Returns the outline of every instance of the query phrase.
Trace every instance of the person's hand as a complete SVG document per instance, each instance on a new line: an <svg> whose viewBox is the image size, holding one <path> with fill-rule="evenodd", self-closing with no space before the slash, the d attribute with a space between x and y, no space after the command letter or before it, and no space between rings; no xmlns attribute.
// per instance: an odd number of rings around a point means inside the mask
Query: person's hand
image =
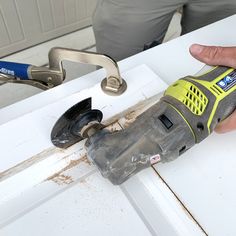
<svg viewBox="0 0 236 236"><path fill-rule="evenodd" d="M234 68L236 68L236 47L227 47L209 46L205 46L197 44L193 44L190 48L189 50L192 56L200 61L205 63L209 65L218 66L216 65L226 66ZM236 110L234 113L224 120L218 124L215 130L215 131L219 133L223 133L231 131L236 129Z"/></svg>

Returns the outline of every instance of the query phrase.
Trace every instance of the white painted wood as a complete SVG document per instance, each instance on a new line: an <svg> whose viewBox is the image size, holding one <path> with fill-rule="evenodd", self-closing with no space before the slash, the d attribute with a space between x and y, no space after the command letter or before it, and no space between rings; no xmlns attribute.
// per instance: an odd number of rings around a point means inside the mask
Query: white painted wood
<svg viewBox="0 0 236 236"><path fill-rule="evenodd" d="M33 235L37 236L48 235L53 235L61 236L68 235L72 236L83 235L89 236L100 235L108 236L112 235L116 236L125 235L149 236L151 234L126 197L119 187L112 186L107 182L97 173L93 173L83 181L79 181L66 188L55 195L47 199L30 209L22 215L6 226L0 229L0 234L6 236L24 235L27 236ZM28 204L32 207L32 200L38 198L35 191L34 195L25 199L25 205L18 198L18 201L22 204L21 208ZM43 191L47 191L52 192L52 187L56 183L52 183L48 188L40 189L39 193L42 195ZM14 208L11 210L14 212Z"/></svg>
<svg viewBox="0 0 236 236"><path fill-rule="evenodd" d="M4 124L0 128L1 134L19 129L18 135L4 143L5 148L0 150L5 158L5 169L9 168L14 165L27 159L27 161L2 173L0 181L0 222L1 232L5 235L13 235L16 229L19 227L17 231L27 235L32 233L35 229L34 224L41 228L36 234L41 235L49 230L57 235L61 235L65 232L70 232L70 236L76 233L91 235L98 231L107 235L113 234L116 235L123 234L127 235L131 231L137 235L150 235L149 231L119 187L114 187L107 181L98 174L94 174L94 168L82 161L84 153L84 142L77 144L66 150L62 150L52 147L50 140L50 131L57 118L69 107L76 102L92 94L95 101L93 106L103 111L105 120L112 116L117 114L141 101L145 100L166 88L166 84L159 79L148 67L142 65L122 75L128 84L128 89L125 94L117 97L111 97L103 93L100 88L100 84L96 84L92 87L70 96L63 101L50 104L44 108L37 110L22 117ZM68 200L68 205L64 204L65 209L72 209L65 212L56 205L62 203L69 195L78 200ZM68 166L72 161L76 162L80 162L72 171ZM21 226L33 219L32 227L25 228ZM56 212L47 210L47 214L50 221L45 217L44 205L45 209L54 208ZM38 129L37 134L35 128L39 124L43 127L42 132ZM68 231L68 222L63 217L68 214L67 218L70 222L70 230ZM12 143L15 143L15 147L10 151ZM27 135L24 125L27 121ZM90 216L84 214L83 212L91 212ZM79 183L77 189L73 183ZM38 154L33 156L31 150ZM146 80L140 79L146 75ZM99 209L96 214L93 209ZM112 222L117 222L114 228ZM125 221L130 223L123 226ZM59 223L63 227L56 227ZM37 224L41 222L44 227ZM44 224L48 222L49 228ZM21 129L15 127L21 125ZM41 154L38 150L44 150ZM69 168L69 174L65 169ZM112 210L114 216L110 216ZM54 121L50 125L52 118ZM48 191L43 191L48 187ZM52 201L47 199L52 197ZM92 229L88 226L92 224ZM63 215L57 212L59 210ZM65 190L67 192L60 193ZM66 171L60 172L63 169Z"/></svg>
<svg viewBox="0 0 236 236"><path fill-rule="evenodd" d="M32 234L36 226L40 228L36 235L44 234L49 230L56 235L61 235L66 232L72 235L76 233L92 235L97 231L106 235L123 233L125 235L132 231L135 235L157 235L161 231L164 236L168 231L174 235L202 235L201 231L197 225L182 211L182 207L171 193L167 193L168 202L163 198L155 198L157 191L159 195L164 189L168 191L164 183L160 179L156 185L152 185L156 178L152 169L141 175L138 181L134 179L124 185L125 196L119 187L114 187L106 180L101 178L100 174L94 174L95 168L79 160L85 155L82 142L62 151L51 147L47 149L41 147L44 151L26 162L2 174L0 201L0 226L4 235L14 235L15 230L23 234ZM167 86L157 76L144 65L142 65L122 75L128 83L129 93L124 96L110 98L113 102L102 108L106 120L111 115L126 109L139 101L145 100L155 94L164 90ZM47 109L37 110L30 114L24 116L23 120L34 120L39 116L46 117L55 110L55 104L48 104ZM97 94L97 105L108 103L107 99L103 100L104 95L99 92L100 86L95 85L95 90ZM21 117L2 125L9 130L13 123L19 124ZM30 138L44 145L42 139L31 134ZM29 139L22 145L27 148L21 152L28 155L26 150L29 146ZM160 220L161 226L150 220L151 216ZM32 221L32 227L22 228L25 222ZM74 167L67 169L72 161L81 162ZM69 201L62 208L56 205L65 202L65 198ZM166 209L169 201L174 201L173 205ZM83 92L73 95L78 99ZM91 212L90 216L82 214L85 211ZM93 209L102 208L98 211L99 217ZM101 198L97 196L95 191L100 192ZM100 203L100 199L105 200L105 205ZM91 93L93 88L84 91ZM70 103L71 97L64 100ZM14 158L15 154L10 156L6 159ZM137 199L139 204L132 205ZM115 190L115 199L111 192ZM69 196L73 196L75 200L71 200ZM70 219L70 223L64 218L67 214L66 219ZM121 101L126 99L126 105ZM98 217L99 221L92 222ZM150 184L145 183L148 178ZM146 199L142 198L145 192ZM170 224L177 221L176 225ZM85 189L80 185L86 185ZM128 199L122 200L128 195ZM130 222L123 226L124 222ZM3 149L8 152L9 148ZM65 103L61 101L60 106ZM145 200L143 205L141 199ZM97 183L101 179L102 183ZM70 224L70 229L66 228ZM153 211L150 213L151 206ZM88 227L92 224L93 228ZM144 75L146 79L142 80ZM37 150L30 145L32 149ZM63 227L54 227L60 225Z"/></svg>
<svg viewBox="0 0 236 236"><path fill-rule="evenodd" d="M93 108L102 110L104 119L105 121L113 116L115 116L138 103L162 91L166 88L166 85L160 78L144 65L142 65L122 75L126 81L128 88L125 93L119 96L110 96L105 94L102 90L100 84L95 84L89 88L71 95L66 98L25 115L15 120L10 121L0 126L0 142L2 146L1 152L4 157L0 164L0 171L2 172L39 153L53 146L50 139L50 133L57 119L68 109L73 105L82 100L89 97L92 97ZM145 77L145 80L141 79Z"/></svg>
<svg viewBox="0 0 236 236"><path fill-rule="evenodd" d="M161 178L154 172L152 168L148 168L130 179L121 186L121 187L126 194L143 220L146 224L153 235L162 236L195 236L206 235L204 231L199 227L192 217L184 208L181 202L170 192L168 188Z"/></svg>
<svg viewBox="0 0 236 236"><path fill-rule="evenodd" d="M113 186L92 169L87 163L81 162L79 165L63 173L63 175L70 176L73 181L71 184L60 183L58 178L47 180L23 193L19 197L9 201L0 207L0 227L5 235L14 235L15 229L25 235L31 235L36 226L40 229L35 232L35 235L45 234L49 230L53 232L53 235L61 235L69 232L73 236L75 231L78 234L94 235L96 233L107 235L114 234L130 235L130 233L137 235L154 235L163 236L170 235L172 236L205 235L187 213L183 211L183 207L167 188L160 178L158 178L152 169L147 169L125 183L121 188ZM33 226L23 227L27 222L32 222ZM93 222L95 217L98 217L98 221ZM64 202L63 206L58 206ZM137 212L135 215L133 208ZM94 227L89 228L90 224Z"/></svg>
<svg viewBox="0 0 236 236"><path fill-rule="evenodd" d="M178 159L170 163L157 165L156 168L162 177L181 200L192 214L207 232L209 235L220 236L224 235L231 236L236 235L235 217L234 217L236 209L236 193L235 189L236 175L236 148L235 144L236 136L236 132L223 135L217 135L215 134L208 138Z"/></svg>

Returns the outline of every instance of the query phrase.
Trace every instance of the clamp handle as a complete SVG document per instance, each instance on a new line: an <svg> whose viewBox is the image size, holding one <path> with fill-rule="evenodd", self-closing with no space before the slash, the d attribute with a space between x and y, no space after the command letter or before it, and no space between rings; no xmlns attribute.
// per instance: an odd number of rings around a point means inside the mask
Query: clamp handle
<svg viewBox="0 0 236 236"><path fill-rule="evenodd" d="M0 61L0 73L17 77L22 79L23 80L28 80L29 78L29 68L33 65L19 63L3 61Z"/></svg>
<svg viewBox="0 0 236 236"><path fill-rule="evenodd" d="M61 84L65 78L65 74L64 70L58 71L53 70L47 67L39 67L32 65L12 62L0 61L0 82L7 83L15 83L26 84L45 90L56 86Z"/></svg>

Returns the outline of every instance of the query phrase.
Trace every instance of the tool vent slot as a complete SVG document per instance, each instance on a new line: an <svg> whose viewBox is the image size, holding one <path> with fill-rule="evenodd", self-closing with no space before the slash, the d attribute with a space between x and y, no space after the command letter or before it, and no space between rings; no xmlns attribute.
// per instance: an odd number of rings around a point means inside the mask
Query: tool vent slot
<svg viewBox="0 0 236 236"><path fill-rule="evenodd" d="M182 103L194 114L199 116L203 114L207 106L208 102L208 100L204 93L196 86L190 82L185 80L180 80L176 83L175 83L166 90L165 95L171 96L172 97L178 100Z"/></svg>
<svg viewBox="0 0 236 236"><path fill-rule="evenodd" d="M212 85L214 86L210 87L211 91L213 92L215 96L218 96L222 94L222 91L220 90L221 89L216 86L216 85Z"/></svg>
<svg viewBox="0 0 236 236"><path fill-rule="evenodd" d="M186 91L186 93L184 97L183 98L182 102L188 107L190 111L196 115L201 115L204 111L207 105L208 101L208 100L204 94L195 86L193 84L189 84L189 88Z"/></svg>

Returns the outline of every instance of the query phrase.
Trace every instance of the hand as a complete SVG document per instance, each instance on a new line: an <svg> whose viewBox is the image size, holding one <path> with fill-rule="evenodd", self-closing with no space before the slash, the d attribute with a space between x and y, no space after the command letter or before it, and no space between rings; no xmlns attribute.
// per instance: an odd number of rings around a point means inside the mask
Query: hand
<svg viewBox="0 0 236 236"><path fill-rule="evenodd" d="M236 68L236 47L227 47L209 46L205 46L197 44L193 44L189 49L192 56L200 61L205 63L209 65L218 66L216 65L226 66L234 68ZM215 131L219 133L223 133L231 131L236 129L236 110L235 112L223 121L219 123L215 129Z"/></svg>

